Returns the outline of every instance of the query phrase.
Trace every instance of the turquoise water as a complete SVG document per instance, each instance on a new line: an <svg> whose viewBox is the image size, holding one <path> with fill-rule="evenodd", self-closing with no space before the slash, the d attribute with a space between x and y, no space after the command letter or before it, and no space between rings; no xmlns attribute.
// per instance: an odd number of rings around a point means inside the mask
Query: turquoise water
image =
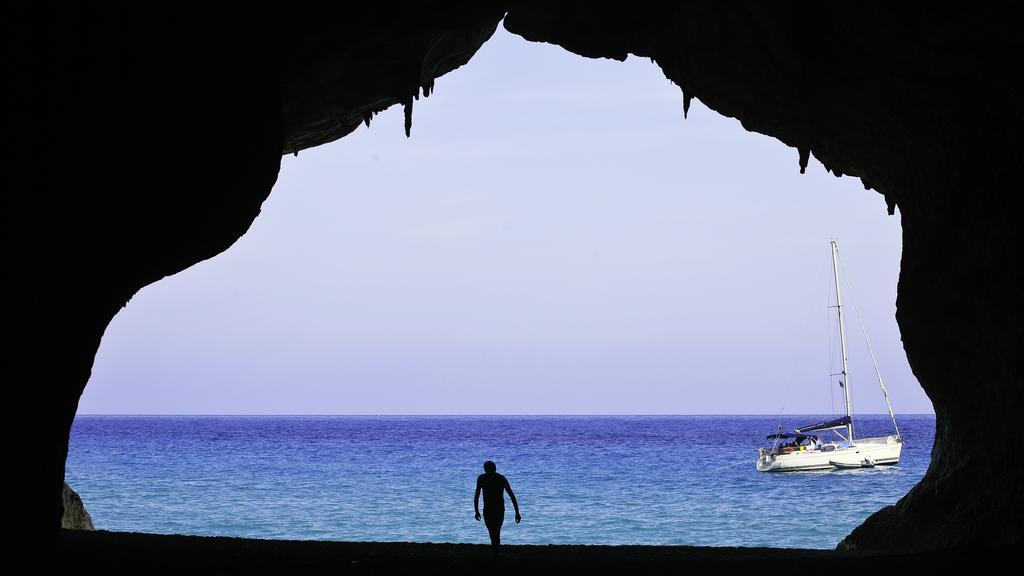
<svg viewBox="0 0 1024 576"><path fill-rule="evenodd" d="M859 470L770 474L755 472L756 451L780 423L776 416L499 417L169 417L79 416L73 427L66 479L80 494L98 529L261 538L486 543L486 529L473 519L473 491L483 460L494 460L516 492L523 512L523 524L511 523L511 504L502 536L505 543L671 544L675 545L831 548L872 512L901 498L922 476L927 468L934 431L934 415L898 416L906 443L898 466ZM859 436L891 434L888 416L857 416ZM822 414L783 419L783 429L816 421Z"/></svg>

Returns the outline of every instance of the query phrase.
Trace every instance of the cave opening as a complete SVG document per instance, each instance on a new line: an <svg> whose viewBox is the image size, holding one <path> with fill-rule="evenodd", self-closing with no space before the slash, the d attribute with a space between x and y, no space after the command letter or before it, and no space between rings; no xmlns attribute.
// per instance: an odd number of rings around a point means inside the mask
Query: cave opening
<svg viewBox="0 0 1024 576"><path fill-rule="evenodd" d="M499 33L481 48L471 65L439 81L432 97L416 101L411 141L404 141L402 111L396 106L372 120L370 129L285 159L281 177L254 226L230 251L144 289L112 323L79 408L86 413L117 399L123 412L271 414L423 414L525 414L777 413L779 391L749 385L764 370L786 380L821 381L820 339L778 338L804 330L808 301L824 315L821 266L828 237L844 238L867 265L857 283L871 324L885 326L883 363L905 404L931 409L907 366L893 317L900 239L898 219L885 217L883 199L852 178L834 179L815 162L800 176L796 150L754 134L692 101L684 122L678 90L647 60L594 61ZM487 409L497 402L455 404L498 375L515 392L500 411ZM890 498L860 510L831 536L780 543L833 548L846 533ZM507 73L514 61L518 84L479 94L472 88L497 84L488 74ZM821 413L823 386L813 386L814 402L794 401L798 411ZM372 388L382 394L354 408L349 386ZM796 349L762 350L771 339L802 341ZM75 448L74 435L67 473L78 489ZM156 360L156 364L124 366L121 354ZM714 545L723 542L681 539L644 542ZM565 61L566 70L530 67L540 61ZM224 510L214 524L222 529L237 512ZM205 394L219 394L218 403L189 404ZM151 385L114 389L114 383L142 380ZM781 545L761 535L742 544ZM198 528L186 518L172 521L185 530ZM718 398L694 397L707 388L717 390ZM311 532L306 537L339 537L338 533ZM864 412L884 411L866 399ZM122 342L121 352L107 348L113 339ZM517 49L537 51L542 57L513 53ZM237 526L260 524L233 517ZM212 393L212 382L230 386Z"/></svg>
<svg viewBox="0 0 1024 576"><path fill-rule="evenodd" d="M1004 456L1004 444L977 440L1012 438L1019 408L1021 319L1019 270L1008 263L1020 260L1019 110L1019 20L1015 4L916 6L877 3L852 11L841 5L685 3L547 3L519 0L412 5L382 13L375 6L349 5L319 12L206 7L201 14L185 6L158 16L116 8L56 11L35 3L13 7L11 39L11 133L18 137L10 161L16 184L11 211L16 276L13 325L23 331L12 353L19 366L12 402L33 418L14 456L25 472L13 476L25 505L20 542L33 562L53 564L56 550L78 536L60 531L62 489L71 425L105 329L124 304L142 288L223 252L249 229L278 176L282 155L336 140L390 105L413 103L413 94L468 61L499 24L530 41L554 43L578 55L624 59L628 53L653 58L684 95L775 139L882 193L889 211L899 210L903 235L896 315L908 360L937 413L931 464L921 482L896 504L877 511L843 541L841 549L909 553L1020 546L1023 521L1020 465Z"/></svg>

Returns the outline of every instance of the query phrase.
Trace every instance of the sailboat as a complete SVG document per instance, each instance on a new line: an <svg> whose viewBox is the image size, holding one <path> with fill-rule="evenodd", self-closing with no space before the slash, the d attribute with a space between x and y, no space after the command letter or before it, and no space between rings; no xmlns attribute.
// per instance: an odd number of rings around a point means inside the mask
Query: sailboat
<svg viewBox="0 0 1024 576"><path fill-rule="evenodd" d="M839 382L845 394L846 416L795 428L792 432L782 432L768 435L767 439L774 441L770 448L760 448L756 466L760 472L827 470L857 468L867 468L898 463L903 443L889 399L869 342L867 346L893 423L894 435L866 438L855 437L843 317L844 313L840 287L837 243L833 240L831 244L833 273L835 282L838 325L842 362Z"/></svg>

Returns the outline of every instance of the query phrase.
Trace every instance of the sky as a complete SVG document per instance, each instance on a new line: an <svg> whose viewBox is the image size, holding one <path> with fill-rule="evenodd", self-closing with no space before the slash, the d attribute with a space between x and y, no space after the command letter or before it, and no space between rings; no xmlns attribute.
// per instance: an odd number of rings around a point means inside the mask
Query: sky
<svg viewBox="0 0 1024 576"><path fill-rule="evenodd" d="M831 176L813 157L805 175L799 174L797 150L753 132L694 101L684 122L680 92L649 59L595 60L510 35L501 26L468 65L437 80L434 94L415 103L411 139L404 136L402 109L395 106L337 142L284 157L278 182L250 231L226 252L142 289L114 319L104 337L78 413L115 414L783 414L841 412L840 389L830 374L838 371L829 241L836 241L896 413L932 413L931 405L908 367L894 316L901 244L900 215L886 216L883 198L853 178ZM854 412L880 413L886 409L851 303L844 292Z"/></svg>

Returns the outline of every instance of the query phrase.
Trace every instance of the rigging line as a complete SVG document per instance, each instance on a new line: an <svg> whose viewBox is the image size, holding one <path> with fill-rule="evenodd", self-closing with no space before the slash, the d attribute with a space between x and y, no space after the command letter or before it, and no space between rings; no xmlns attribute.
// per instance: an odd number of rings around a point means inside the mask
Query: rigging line
<svg viewBox="0 0 1024 576"><path fill-rule="evenodd" d="M855 313L862 331L869 354L871 360L883 394L896 434L897 438L902 438L900 434L889 398L888 392L880 373L874 353L863 322L860 314L859 309L848 274L840 256L839 263L843 271L848 291L854 306Z"/></svg>
<svg viewBox="0 0 1024 576"><path fill-rule="evenodd" d="M775 448L777 447L780 440L779 438L775 438L772 444L770 451L774 452ZM780 420L777 426L777 428L776 433L782 432L781 431L782 427L781 416L781 412L780 414Z"/></svg>
<svg viewBox="0 0 1024 576"><path fill-rule="evenodd" d="M782 431L783 416L785 409L785 403L780 410L778 417L776 433L778 433ZM773 443L773 450L778 441L777 437Z"/></svg>
<svg viewBox="0 0 1024 576"><path fill-rule="evenodd" d="M834 417L836 413L835 404L835 387L832 375L834 372L834 344L832 340L832 324L830 314L831 307L830 303L831 293L831 284L829 274L823 274L824 282L825 307L826 313L824 317L826 348L826 355L828 364L826 374L829 374L827 381L827 387L829 395L831 413Z"/></svg>
<svg viewBox="0 0 1024 576"><path fill-rule="evenodd" d="M826 389L829 401L830 413L835 416L835 396L833 376L834 355L830 315L832 307L831 302L831 273L830 275L831 264L828 264L828 272L823 265L819 281L823 281L823 296L825 301L823 307L826 313L822 315L824 331L821 333L824 341L824 349L822 355L823 360L826 364L825 370L826 380Z"/></svg>

